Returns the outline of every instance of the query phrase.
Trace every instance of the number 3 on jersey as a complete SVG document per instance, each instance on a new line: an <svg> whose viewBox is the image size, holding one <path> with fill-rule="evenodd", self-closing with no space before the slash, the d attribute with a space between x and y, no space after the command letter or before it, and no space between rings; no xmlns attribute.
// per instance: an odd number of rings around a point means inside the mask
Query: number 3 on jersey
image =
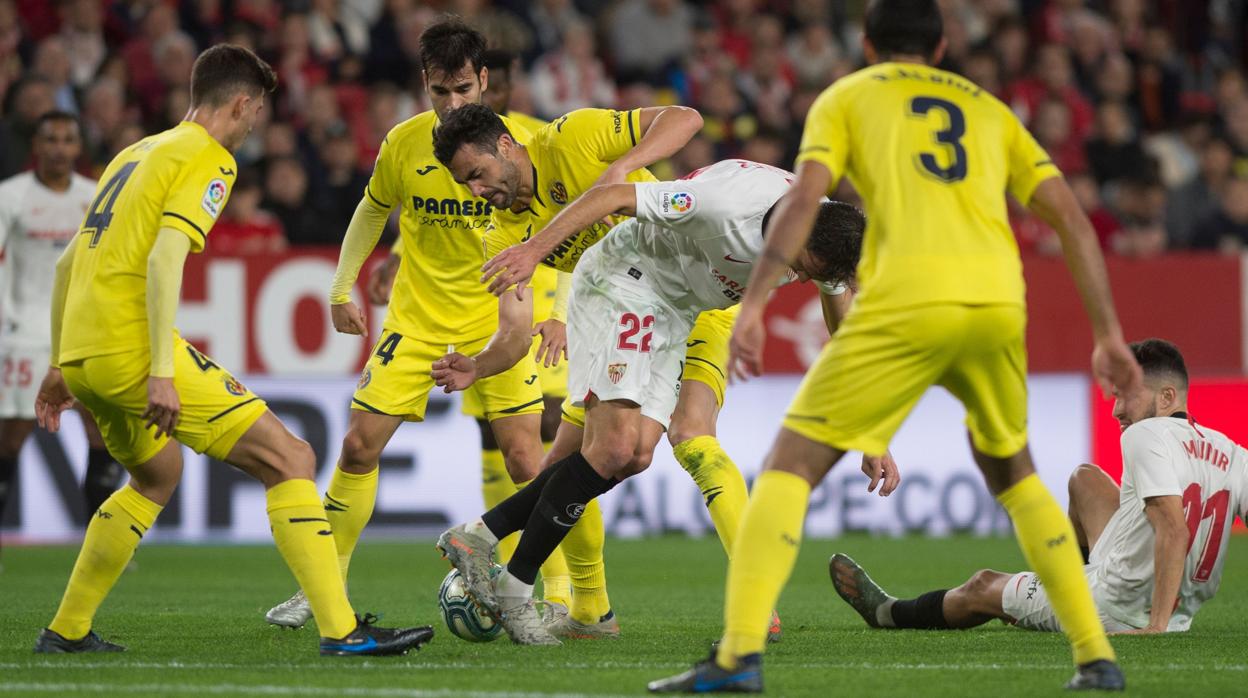
<svg viewBox="0 0 1248 698"><path fill-rule="evenodd" d="M113 216L112 209L121 190L137 166L138 161L126 163L108 180L93 202L83 224L82 233L91 235L89 247L94 248L98 245L100 238L110 225Z"/></svg>
<svg viewBox="0 0 1248 698"><path fill-rule="evenodd" d="M914 97L909 104L910 114L915 117L927 117L932 110L942 113L948 126L933 132L934 142L946 148L946 160L952 159L948 167L942 167L937 156L929 151L917 154L916 161L922 173L931 175L945 183L954 183L962 180L968 175L967 152L961 143L961 138L966 134L966 125L963 111L955 104L939 97Z"/></svg>

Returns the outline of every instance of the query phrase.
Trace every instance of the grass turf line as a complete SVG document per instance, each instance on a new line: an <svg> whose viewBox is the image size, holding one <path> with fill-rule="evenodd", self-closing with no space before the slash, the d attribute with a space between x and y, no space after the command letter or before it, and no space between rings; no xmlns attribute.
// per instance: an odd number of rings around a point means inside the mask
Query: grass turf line
<svg viewBox="0 0 1248 698"><path fill-rule="evenodd" d="M5 548L0 583L0 695L321 696L338 695L386 698L618 695L641 695L646 681L679 671L704 654L721 626L724 562L721 548L713 538L666 537L636 541L609 540L607 558L611 596L625 635L615 642L570 642L559 648L521 648L502 640L487 644L464 643L446 631L436 613L436 588L447 569L429 542L362 544L353 558L352 595L358 610L382 612L386 624L434 624L439 636L422 652L395 659L319 658L314 626L293 633L265 625L262 612L293 592L293 582L273 547L146 546L138 551L136 570L126 572L96 620L96 629L105 637L130 647L121 655L49 656L31 654L34 637L55 611L77 548ZM1022 569L1021 556L1010 538L890 539L849 536L833 541L806 540L795 574L780 604L786 639L769 650L764 666L768 693L779 696L824 696L834 691L866 696L1056 695L1071 672L1068 649L1061 636L1026 632L994 623L978 630L946 633L870 631L833 593L826 573L826 558L837 550L851 554L893 594L910 595L957 584L982 566L1011 571ZM1192 632L1172 636L1115 638L1133 695L1233 695L1248 679L1248 554L1248 536L1231 540L1221 592L1198 614Z"/></svg>

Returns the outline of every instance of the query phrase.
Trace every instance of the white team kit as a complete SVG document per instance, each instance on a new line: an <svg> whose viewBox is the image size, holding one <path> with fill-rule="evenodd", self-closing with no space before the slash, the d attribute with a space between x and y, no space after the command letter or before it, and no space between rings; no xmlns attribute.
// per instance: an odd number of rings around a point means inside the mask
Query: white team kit
<svg viewBox="0 0 1248 698"><path fill-rule="evenodd" d="M1168 626L1168 631L1187 631L1198 608L1215 594L1220 582L1233 519L1248 512L1248 452L1220 433L1179 416L1146 419L1132 425L1122 434L1123 474L1119 506L1091 551L1086 572L1101 619L1109 631L1148 627L1153 590L1155 536L1144 510L1146 497L1181 496L1189 531L1189 542L1177 604ZM1021 572L1009 580L1003 595L1003 610L1022 627L1050 631L1060 630L1044 590L1033 572Z"/></svg>
<svg viewBox="0 0 1248 698"><path fill-rule="evenodd" d="M32 171L19 174L0 183L0 246L5 259L0 295L0 418L35 419L34 403L39 384L49 362L51 339L50 307L57 260L76 234L95 193L96 182L73 173L67 191L57 192L43 185Z"/></svg>
<svg viewBox="0 0 1248 698"><path fill-rule="evenodd" d="M678 399L687 338L699 313L707 310L728 308L740 302L755 261L762 252L764 216L792 184L794 176L785 170L744 160L725 160L702 169L679 181L636 183L636 214L586 251L575 269L568 313L569 397L580 407L591 393L602 400L628 400L640 404L642 413L666 427Z"/></svg>

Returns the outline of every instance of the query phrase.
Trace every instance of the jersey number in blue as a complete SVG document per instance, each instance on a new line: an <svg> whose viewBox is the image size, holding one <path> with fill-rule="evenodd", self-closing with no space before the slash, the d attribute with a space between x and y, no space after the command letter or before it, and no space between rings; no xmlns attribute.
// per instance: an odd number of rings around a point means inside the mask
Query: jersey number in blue
<svg viewBox="0 0 1248 698"><path fill-rule="evenodd" d="M966 177L968 171L966 151L960 141L967 131L963 111L955 103L935 97L915 97L910 102L911 114L922 117L927 115L932 110L943 112L949 126L937 131L933 134L936 142L947 147L952 155L952 162L946 167L941 167L935 154L925 152L918 155L918 163L924 170L943 182L950 183L960 181Z"/></svg>
<svg viewBox="0 0 1248 698"><path fill-rule="evenodd" d="M112 210L121 190L139 163L135 161L124 164L103 187L92 204L83 225L82 232L91 234L91 240L89 245L92 249L97 246L101 236L107 229L111 223L113 216Z"/></svg>

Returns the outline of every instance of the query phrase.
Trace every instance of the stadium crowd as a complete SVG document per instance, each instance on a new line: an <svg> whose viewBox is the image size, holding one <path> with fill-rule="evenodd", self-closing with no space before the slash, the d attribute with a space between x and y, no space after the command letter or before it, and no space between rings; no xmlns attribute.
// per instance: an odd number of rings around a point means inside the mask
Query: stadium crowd
<svg viewBox="0 0 1248 698"><path fill-rule="evenodd" d="M190 65L199 51L219 40L251 47L277 67L281 84L272 108L237 157L243 168L228 207L212 235L215 252L264 253L294 245L339 243L385 133L404 118L428 108L415 49L421 30L445 11L459 14L516 58L512 109L549 119L584 105L622 108L678 102L700 109L706 127L659 175L676 177L723 158L738 156L788 168L796 152L805 113L821 89L862 64L858 39L863 2L853 0L441 0L0 0L0 179L27 168L32 126L43 112L58 108L80 115L86 147L81 172L96 177L112 156L145 134L171 127L187 112ZM1188 249L1237 253L1248 244L1248 92L1242 67L1248 4L1234 0L944 0L948 52L942 67L964 74L1011 105L1070 178L1109 253L1142 257ZM1023 253L1059 254L1055 233L1020 208L1011 216Z"/></svg>

